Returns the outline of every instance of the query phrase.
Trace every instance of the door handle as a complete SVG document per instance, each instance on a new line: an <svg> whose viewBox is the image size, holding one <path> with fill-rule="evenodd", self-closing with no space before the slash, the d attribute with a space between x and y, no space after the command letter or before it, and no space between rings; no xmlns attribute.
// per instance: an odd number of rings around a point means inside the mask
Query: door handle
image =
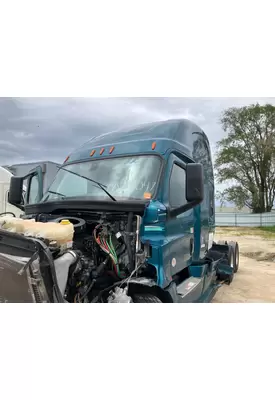
<svg viewBox="0 0 275 400"><path fill-rule="evenodd" d="M210 208L210 216L211 218L214 214L214 207L211 203Z"/></svg>

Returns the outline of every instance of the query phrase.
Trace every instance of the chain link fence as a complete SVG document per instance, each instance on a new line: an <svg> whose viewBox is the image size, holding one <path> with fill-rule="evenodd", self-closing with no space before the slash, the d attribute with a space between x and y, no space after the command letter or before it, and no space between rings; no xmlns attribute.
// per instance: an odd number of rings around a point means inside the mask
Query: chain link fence
<svg viewBox="0 0 275 400"><path fill-rule="evenodd" d="M233 226L238 227L236 226L258 227L271 226L275 226L275 213L271 212L271 213L256 214L246 213L228 213L222 212L220 213L216 212L215 217L215 222L216 226Z"/></svg>

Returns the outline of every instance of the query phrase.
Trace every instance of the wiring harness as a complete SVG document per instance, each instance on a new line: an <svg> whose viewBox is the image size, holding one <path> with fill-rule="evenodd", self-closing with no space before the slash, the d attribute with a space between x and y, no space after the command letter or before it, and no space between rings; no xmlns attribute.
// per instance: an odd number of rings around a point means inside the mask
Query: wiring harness
<svg viewBox="0 0 275 400"><path fill-rule="evenodd" d="M119 263L117 253L112 241L112 235L108 233L104 227L100 224L95 227L94 232L94 238L96 243L98 244L102 251L106 253L110 258L112 262L113 268L117 277L121 278L121 272L119 268Z"/></svg>

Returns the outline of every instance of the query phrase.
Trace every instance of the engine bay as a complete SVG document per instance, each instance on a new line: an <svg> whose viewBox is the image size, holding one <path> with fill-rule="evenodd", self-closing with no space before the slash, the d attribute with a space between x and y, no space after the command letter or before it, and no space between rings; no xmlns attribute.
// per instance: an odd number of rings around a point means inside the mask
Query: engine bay
<svg viewBox="0 0 275 400"><path fill-rule="evenodd" d="M141 266L136 264L136 250L138 247L137 241L138 237L137 232L137 228L139 217L134 217L130 212L126 218L121 215L119 220L113 220L109 217L103 215L98 221L78 219L75 236L72 250L78 255L78 263L71 268L64 297L69 302L91 302L97 300L100 293L108 293L106 289L122 282L134 273L136 268ZM106 302L106 295L104 299Z"/></svg>
<svg viewBox="0 0 275 400"><path fill-rule="evenodd" d="M1 217L0 228L20 235L43 244L44 251L49 265L53 264L51 272L64 302L75 303L108 302L133 302L127 291L127 284L131 278L152 276L152 269L146 262L150 252L150 248L142 245L139 236L141 217L129 212L127 213L102 213L90 214L81 213L66 215L37 215L32 219L21 219L9 217ZM34 275L30 272L30 277L36 302L41 302L43 297L35 285ZM31 262L31 270L36 271L46 262L36 259Z"/></svg>

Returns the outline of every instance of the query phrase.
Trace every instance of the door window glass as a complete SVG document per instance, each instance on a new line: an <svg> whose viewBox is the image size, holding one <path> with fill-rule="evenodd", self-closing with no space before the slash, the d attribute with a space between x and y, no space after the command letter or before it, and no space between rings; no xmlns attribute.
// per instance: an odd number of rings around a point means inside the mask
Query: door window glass
<svg viewBox="0 0 275 400"><path fill-rule="evenodd" d="M38 202L39 202L38 196L39 190L39 186L38 177L39 176L35 175L31 178L29 189L29 196L28 203L30 204L34 204Z"/></svg>
<svg viewBox="0 0 275 400"><path fill-rule="evenodd" d="M174 164L171 175L170 180L169 200L172 207L175 208L185 205L187 201L186 200L186 173L184 169L176 164Z"/></svg>

